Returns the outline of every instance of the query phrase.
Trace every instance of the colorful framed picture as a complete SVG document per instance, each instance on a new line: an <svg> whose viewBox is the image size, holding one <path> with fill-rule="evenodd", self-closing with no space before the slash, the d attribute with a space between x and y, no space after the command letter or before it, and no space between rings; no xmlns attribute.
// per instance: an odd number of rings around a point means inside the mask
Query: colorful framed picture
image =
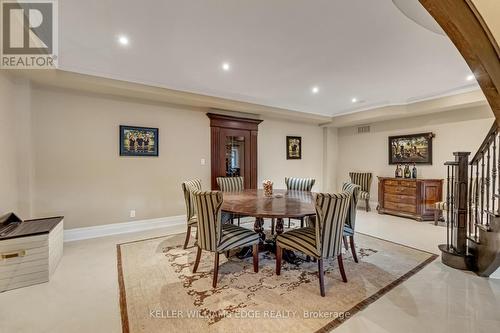
<svg viewBox="0 0 500 333"><path fill-rule="evenodd" d="M297 136L287 136L286 139L286 155L288 160L293 159L301 159L302 155L301 137Z"/></svg>
<svg viewBox="0 0 500 333"><path fill-rule="evenodd" d="M421 133L417 134L398 136L390 136L388 144L389 152L389 165L400 164L410 164L414 163L419 164L427 164L432 165L432 141L434 137L434 133Z"/></svg>
<svg viewBox="0 0 500 333"><path fill-rule="evenodd" d="M153 128L130 126L120 125L120 156L153 156L155 157L159 156L159 128Z"/></svg>

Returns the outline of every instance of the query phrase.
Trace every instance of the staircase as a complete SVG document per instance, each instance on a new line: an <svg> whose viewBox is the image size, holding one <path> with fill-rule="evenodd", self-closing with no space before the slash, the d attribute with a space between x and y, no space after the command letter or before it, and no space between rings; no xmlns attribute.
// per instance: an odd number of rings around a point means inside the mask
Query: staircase
<svg viewBox="0 0 500 333"><path fill-rule="evenodd" d="M478 275L488 277L500 267L500 128L495 122L473 158L469 162L470 152L454 152L455 160L445 163L447 170L446 224L447 232L446 244L438 246L442 252L442 262L455 268L475 271Z"/></svg>

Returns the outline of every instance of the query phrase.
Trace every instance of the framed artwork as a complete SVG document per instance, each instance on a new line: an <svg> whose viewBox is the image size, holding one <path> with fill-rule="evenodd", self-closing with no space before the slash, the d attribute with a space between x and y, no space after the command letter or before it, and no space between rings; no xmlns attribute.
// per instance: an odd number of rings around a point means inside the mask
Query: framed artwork
<svg viewBox="0 0 500 333"><path fill-rule="evenodd" d="M120 125L120 156L153 156L157 157L159 154L159 128L154 128L140 127Z"/></svg>
<svg viewBox="0 0 500 333"><path fill-rule="evenodd" d="M288 160L291 159L301 159L302 153L301 141L301 137L297 136L287 136L286 139L286 155Z"/></svg>
<svg viewBox="0 0 500 333"><path fill-rule="evenodd" d="M427 164L432 165L432 141L434 137L434 133L422 133L418 134L398 136L390 136L388 141L389 155L389 165L398 164L410 164L414 163L421 164Z"/></svg>

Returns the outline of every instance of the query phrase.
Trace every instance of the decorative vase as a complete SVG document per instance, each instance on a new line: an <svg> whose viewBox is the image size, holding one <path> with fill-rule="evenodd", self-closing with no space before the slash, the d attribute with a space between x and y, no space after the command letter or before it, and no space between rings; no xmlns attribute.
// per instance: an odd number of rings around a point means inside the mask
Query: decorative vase
<svg viewBox="0 0 500 333"><path fill-rule="evenodd" d="M271 180L264 180L263 183L264 195L267 197L272 197L273 193L273 184Z"/></svg>

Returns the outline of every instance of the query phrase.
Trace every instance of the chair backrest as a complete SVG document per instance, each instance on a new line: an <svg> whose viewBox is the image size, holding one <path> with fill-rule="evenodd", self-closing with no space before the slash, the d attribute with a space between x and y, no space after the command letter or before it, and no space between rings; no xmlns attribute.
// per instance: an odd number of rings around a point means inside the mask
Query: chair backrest
<svg viewBox="0 0 500 333"><path fill-rule="evenodd" d="M217 251L217 246L221 237L222 230L221 215L221 209L223 201L223 196L221 191L195 191L193 194L196 202L198 223L198 246L205 250L214 252Z"/></svg>
<svg viewBox="0 0 500 333"><path fill-rule="evenodd" d="M187 221L190 221L196 214L196 206L192 193L195 191L201 190L201 181L198 179L192 179L194 180L189 180L182 183L181 185L184 195L186 207Z"/></svg>
<svg viewBox="0 0 500 333"><path fill-rule="evenodd" d="M220 190L224 192L236 192L244 190L244 177L217 177L217 179L216 180Z"/></svg>
<svg viewBox="0 0 500 333"><path fill-rule="evenodd" d="M312 191L311 190L315 183L315 179L313 178L303 178L285 177L285 183L288 190L310 191Z"/></svg>
<svg viewBox="0 0 500 333"><path fill-rule="evenodd" d="M361 190L366 192L370 192L371 183L372 177L372 173L368 173L350 172L349 175L352 183L361 186Z"/></svg>
<svg viewBox="0 0 500 333"><path fill-rule="evenodd" d="M354 231L355 226L356 214L357 209L356 209L359 198L359 192L361 188L360 186L350 182L345 182L342 187L342 191L344 192L348 192L350 195L350 201L345 223L347 225Z"/></svg>
<svg viewBox="0 0 500 333"><path fill-rule="evenodd" d="M318 248L323 258L328 258L337 256L340 252L341 248L344 225L349 206L350 199L350 195L347 191L337 194L320 193L316 195L316 218L317 220L315 224L316 232L316 242L319 246Z"/></svg>

